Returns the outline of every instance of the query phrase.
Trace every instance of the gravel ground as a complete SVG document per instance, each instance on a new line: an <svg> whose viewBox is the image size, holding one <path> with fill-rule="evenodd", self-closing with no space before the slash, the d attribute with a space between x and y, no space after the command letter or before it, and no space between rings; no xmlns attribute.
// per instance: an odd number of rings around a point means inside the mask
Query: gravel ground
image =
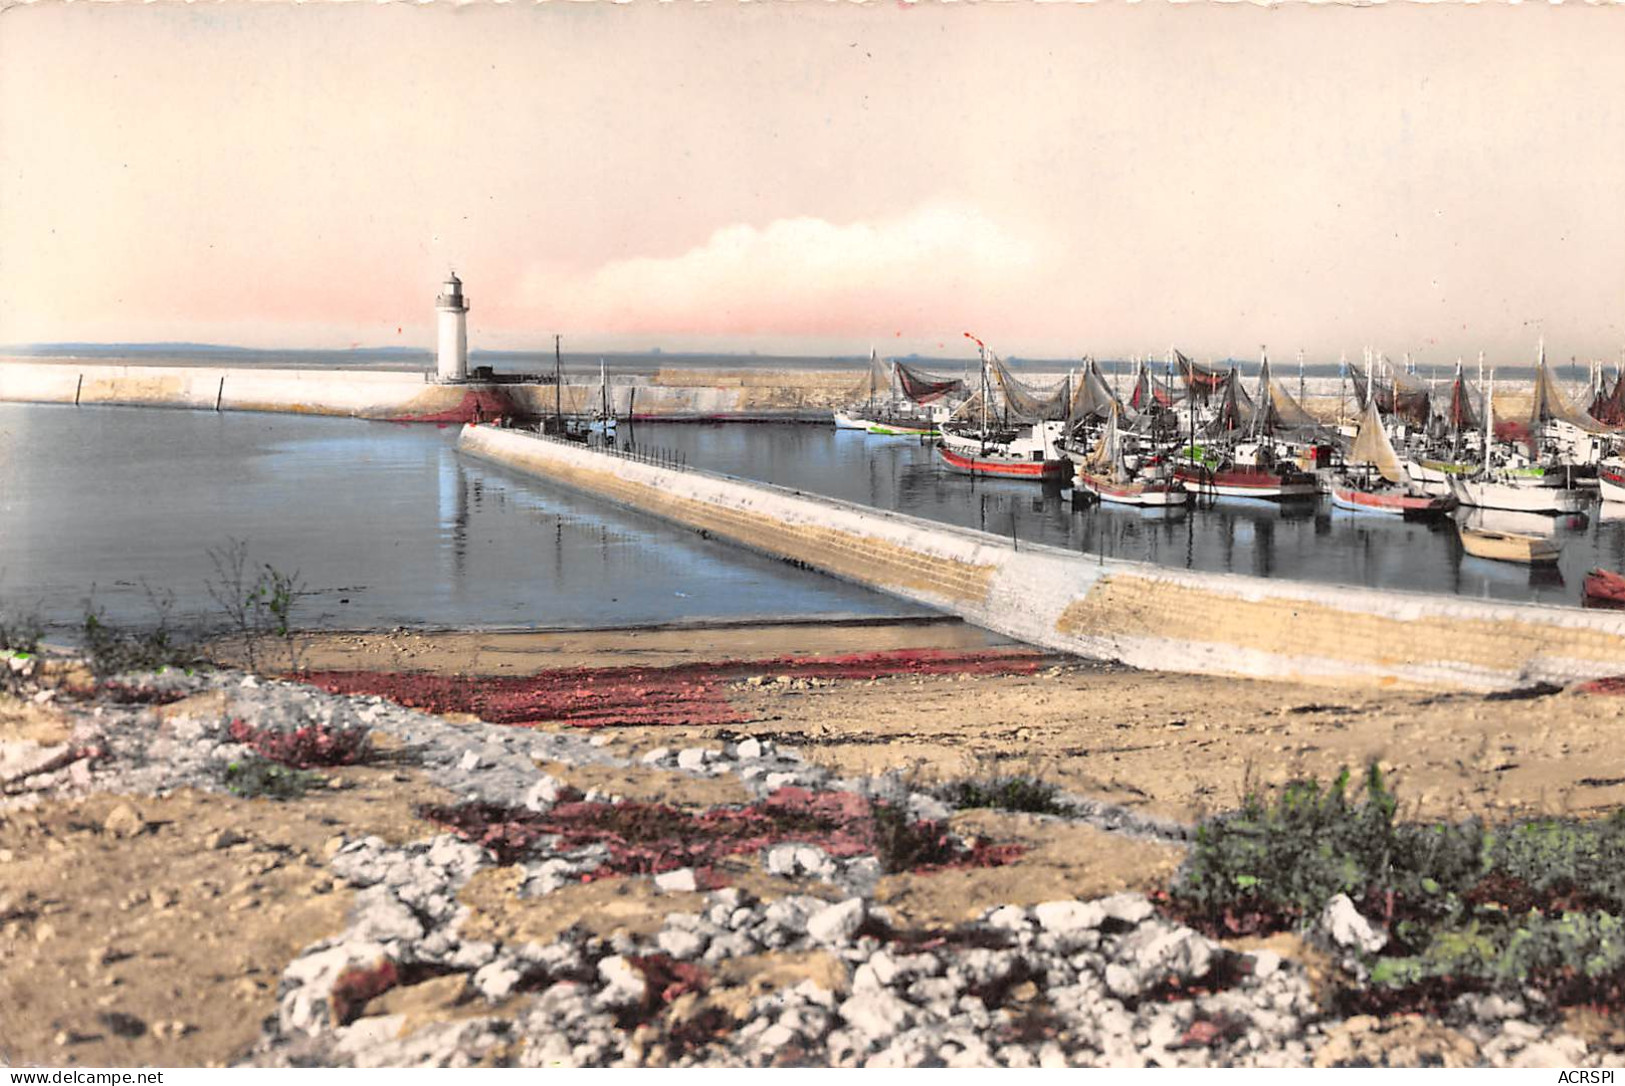
<svg viewBox="0 0 1625 1086"><path fill-rule="evenodd" d="M1356 969L1357 952L1383 936L1344 898L1291 951L1222 945L1163 916L1142 892L985 906L961 923L920 928L875 899L883 867L873 848L779 840L716 862L621 874L613 847L549 832L531 837L518 859L449 831L399 841L339 826L320 851L324 877L352 894L341 930L306 943L266 986L273 1007L256 1042L229 1057L247 1065L463 1066L1026 1066L1599 1065L1617 1061L1620 1049L1526 999L1464 997L1438 1018L1337 1018L1322 1007L1324 969ZM253 753L232 735L233 720L266 734L369 732L382 754L442 795L543 820L589 805L631 810L632 799L571 785L569 769L627 771L670 779L674 795L726 781L759 804L785 801L867 812L877 802L947 826L952 812L897 774L840 777L769 737L738 736L702 746L634 748L588 732L554 732L440 718L368 696L343 696L235 672L173 673L123 677L93 697L73 698L45 682L15 704L59 720L62 730L0 731L0 822L108 796L124 797L95 831L105 838L143 833L139 802L188 790L223 793L224 767ZM520 916L587 893L641 895L641 923L593 924L586 911L544 937L490 923L492 886L502 887L496 908ZM1112 839L1180 846L1191 827L1078 796L1075 817ZM0 902L0 961L13 969L46 922L14 894ZM102 1016L104 1031L186 1032L154 1008L115 1000ZM84 1035L61 1031L51 1052L6 1052L14 1063L93 1062L94 1051L72 1056ZM277 819L304 801L257 801L258 818ZM951 833L943 848L969 858L983 843ZM225 828L212 846L228 850L244 838Z"/></svg>

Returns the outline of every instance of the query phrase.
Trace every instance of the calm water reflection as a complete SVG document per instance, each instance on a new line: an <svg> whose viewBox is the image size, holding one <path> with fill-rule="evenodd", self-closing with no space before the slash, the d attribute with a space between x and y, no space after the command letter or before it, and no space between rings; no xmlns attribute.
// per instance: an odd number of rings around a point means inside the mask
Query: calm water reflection
<svg viewBox="0 0 1625 1086"><path fill-rule="evenodd" d="M778 563L466 458L455 453L456 429L293 416L0 404L0 601L39 611L60 630L78 623L88 594L117 621L144 621L152 614L146 591L173 592L178 615L208 612L209 551L235 538L249 541L253 557L299 573L317 593L304 603L304 620L326 627L455 626L605 626L695 618L739 618L772 615L921 613L900 602Z"/></svg>

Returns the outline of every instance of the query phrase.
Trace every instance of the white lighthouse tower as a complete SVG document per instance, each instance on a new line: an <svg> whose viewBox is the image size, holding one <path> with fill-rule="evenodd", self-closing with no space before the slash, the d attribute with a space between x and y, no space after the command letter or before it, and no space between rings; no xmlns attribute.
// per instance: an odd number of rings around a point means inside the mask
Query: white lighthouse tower
<svg viewBox="0 0 1625 1086"><path fill-rule="evenodd" d="M449 274L436 301L438 335L437 376L440 382L464 382L468 376L466 315L468 311L467 301L462 292L462 285L454 271Z"/></svg>

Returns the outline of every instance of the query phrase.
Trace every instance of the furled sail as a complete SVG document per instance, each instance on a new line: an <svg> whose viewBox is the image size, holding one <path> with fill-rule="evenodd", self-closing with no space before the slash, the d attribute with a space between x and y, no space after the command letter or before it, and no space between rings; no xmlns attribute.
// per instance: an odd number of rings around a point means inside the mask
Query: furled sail
<svg viewBox="0 0 1625 1086"><path fill-rule="evenodd" d="M965 386L963 379L940 376L900 362L893 362L899 390L905 398L917 403L930 403L946 395L963 390Z"/></svg>
<svg viewBox="0 0 1625 1086"><path fill-rule="evenodd" d="M1108 418L1119 406L1119 402L1107 383L1095 359L1086 359L1085 367L1072 392L1067 419L1075 423L1091 418L1100 419Z"/></svg>
<svg viewBox="0 0 1625 1086"><path fill-rule="evenodd" d="M991 361L991 370L1007 405L1008 421L1026 423L1067 419L1070 406L1070 380L1064 378L1048 389L1041 389L1022 382L1011 373L1003 360L994 355Z"/></svg>
<svg viewBox="0 0 1625 1086"><path fill-rule="evenodd" d="M1248 433L1252 431L1256 412L1253 402L1242 387L1239 374L1232 369L1226 375L1220 387L1214 390L1218 395L1218 404L1214 417L1203 431L1210 437L1226 436L1239 432Z"/></svg>
<svg viewBox="0 0 1625 1086"><path fill-rule="evenodd" d="M1254 431L1275 435L1293 431L1318 431L1322 426L1272 375L1267 358L1261 365L1253 424Z"/></svg>
<svg viewBox="0 0 1625 1086"><path fill-rule="evenodd" d="M1115 475L1120 461L1120 439L1118 427L1120 409L1114 400L1109 410L1107 421L1101 436L1082 463L1083 467L1092 474L1101 475L1109 473Z"/></svg>
<svg viewBox="0 0 1625 1086"><path fill-rule="evenodd" d="M1376 395L1366 399L1358 431L1346 461L1351 464L1372 464L1389 482L1402 483L1406 478L1405 471L1388 435L1377 406Z"/></svg>
<svg viewBox="0 0 1625 1086"><path fill-rule="evenodd" d="M1452 384L1447 414L1445 420L1452 432L1459 433L1479 430L1482 426L1482 411L1476 404L1482 404L1482 396L1470 387L1458 363Z"/></svg>
<svg viewBox="0 0 1625 1086"><path fill-rule="evenodd" d="M887 397L890 384L890 373L888 367L881 363L876 352L872 350L864 375L859 383L848 395L849 402L873 404L877 400Z"/></svg>
<svg viewBox="0 0 1625 1086"><path fill-rule="evenodd" d="M1588 433L1607 433L1615 429L1577 406L1558 386L1542 354L1536 373L1530 419L1530 434L1536 434L1544 423L1555 421L1566 422Z"/></svg>

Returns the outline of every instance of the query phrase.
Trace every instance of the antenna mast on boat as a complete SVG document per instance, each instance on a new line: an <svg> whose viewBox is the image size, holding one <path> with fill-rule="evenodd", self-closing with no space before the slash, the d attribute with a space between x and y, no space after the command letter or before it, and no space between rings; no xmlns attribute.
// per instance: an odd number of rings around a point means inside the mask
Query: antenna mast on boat
<svg viewBox="0 0 1625 1086"><path fill-rule="evenodd" d="M1484 416L1484 428L1483 471L1487 477L1490 467L1490 452L1493 434L1493 404L1494 370L1491 369L1485 393Z"/></svg>
<svg viewBox="0 0 1625 1086"><path fill-rule="evenodd" d="M562 413L562 380L561 339L560 334L555 334L555 434L562 436L563 432Z"/></svg>

